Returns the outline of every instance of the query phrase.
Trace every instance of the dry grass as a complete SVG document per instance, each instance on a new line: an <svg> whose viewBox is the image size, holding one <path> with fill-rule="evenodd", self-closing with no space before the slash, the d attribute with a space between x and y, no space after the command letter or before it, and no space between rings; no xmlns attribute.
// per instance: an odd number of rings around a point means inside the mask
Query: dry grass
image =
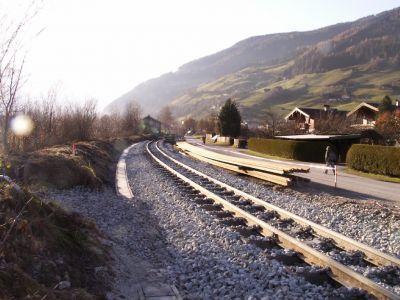
<svg viewBox="0 0 400 300"><path fill-rule="evenodd" d="M47 204L25 191L19 192L7 184L2 183L0 190L0 224L0 239L1 243L0 254L0 299L102 299L108 287L104 279L96 277L94 268L100 266L107 266L110 259L106 247L101 244L101 235L97 230L93 223L86 221L76 214L67 212L54 204ZM71 282L71 289L60 291L56 287L61 280L67 280ZM14 220L19 213L20 215L12 229L10 220ZM5 235L11 230L10 236L4 240ZM25 209L21 212L25 204Z"/></svg>
<svg viewBox="0 0 400 300"><path fill-rule="evenodd" d="M9 176L27 184L39 187L46 187L62 189L70 188L76 186L84 186L96 189L101 188L104 184L113 186L114 181L116 162L122 150L134 142L143 139L142 135L129 138L120 138L109 140L102 140L75 143L76 147L76 155L72 154L72 144L59 146L55 146L43 149L22 155L15 155L11 157L11 168L8 172Z"/></svg>

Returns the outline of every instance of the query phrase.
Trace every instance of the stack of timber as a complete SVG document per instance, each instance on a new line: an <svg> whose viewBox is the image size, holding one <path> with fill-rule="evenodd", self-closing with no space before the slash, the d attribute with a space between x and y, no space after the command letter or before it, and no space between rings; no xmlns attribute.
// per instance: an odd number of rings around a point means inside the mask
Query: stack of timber
<svg viewBox="0 0 400 300"><path fill-rule="evenodd" d="M178 142L177 147L189 155L197 159L238 173L244 174L284 186L292 185L295 182L299 180L293 173L296 172L309 172L309 168L300 167L296 165L274 163L230 156L203 149L203 148L192 145L186 142Z"/></svg>

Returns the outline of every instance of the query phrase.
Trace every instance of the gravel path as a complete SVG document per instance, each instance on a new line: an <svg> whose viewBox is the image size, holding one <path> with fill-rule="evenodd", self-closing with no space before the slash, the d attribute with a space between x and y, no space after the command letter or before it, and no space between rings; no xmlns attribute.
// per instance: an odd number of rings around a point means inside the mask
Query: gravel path
<svg viewBox="0 0 400 300"><path fill-rule="evenodd" d="M128 175L134 196L131 200L117 196L111 188L98 193L80 189L48 192L47 196L84 215L93 219L110 240L104 241L113 246L114 266L116 277L113 291L108 295L108 299L134 299L136 284L146 282L159 282L175 284L185 299L351 299L352 295L358 296L360 291L333 287L326 283L318 286L307 282L302 275L306 272L319 270L306 266L285 266L274 258L285 250L263 250L249 243L236 232L218 222L216 218L195 204L176 187L174 181L163 174L151 161L144 151L144 142L131 149L126 159ZM272 191L271 188L212 168L202 166L207 170L217 174L219 179L231 180L248 189L253 186L254 191L259 193L268 191L270 198L282 197L281 201L300 196L287 195L283 192ZM199 164L190 160L192 164Z"/></svg>
<svg viewBox="0 0 400 300"><path fill-rule="evenodd" d="M352 199L341 197L336 197L325 193L309 194L300 192L290 189L274 189L271 185L262 183L261 181L237 175L214 167L202 162L189 158L174 150L170 145L166 144L164 148L175 158L200 171L219 180L277 206L303 217L330 228L347 236L376 248L384 252L400 257L400 216L398 212L393 213L390 207L386 207L372 202L358 202Z"/></svg>

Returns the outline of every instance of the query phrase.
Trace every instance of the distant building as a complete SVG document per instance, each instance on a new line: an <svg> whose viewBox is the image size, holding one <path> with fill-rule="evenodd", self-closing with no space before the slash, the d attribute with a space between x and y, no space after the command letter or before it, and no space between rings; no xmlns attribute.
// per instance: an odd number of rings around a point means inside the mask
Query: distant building
<svg viewBox="0 0 400 300"><path fill-rule="evenodd" d="M372 129L375 125L376 120L379 114L379 108L380 103L368 102L363 102L358 104L354 109L347 113L347 118L351 118L351 126L356 127L362 129ZM398 98L393 106L393 110L400 110L399 101Z"/></svg>
<svg viewBox="0 0 400 300"><path fill-rule="evenodd" d="M153 118L149 115L142 119L144 132L149 133L155 134L159 134L161 131L161 122Z"/></svg>
<svg viewBox="0 0 400 300"><path fill-rule="evenodd" d="M351 119L351 126L353 127L357 127L365 129L370 129L374 127L379 111L378 107L379 103L366 102L362 102L354 108L354 109L347 113L347 117Z"/></svg>
<svg viewBox="0 0 400 300"><path fill-rule="evenodd" d="M297 107L292 110L285 118L286 121L293 121L298 129L304 130L306 132L313 132L316 127L316 123L320 120L326 120L336 118L345 118L347 111L341 111L336 109L332 109L329 105L324 105L323 109L309 108L299 108Z"/></svg>

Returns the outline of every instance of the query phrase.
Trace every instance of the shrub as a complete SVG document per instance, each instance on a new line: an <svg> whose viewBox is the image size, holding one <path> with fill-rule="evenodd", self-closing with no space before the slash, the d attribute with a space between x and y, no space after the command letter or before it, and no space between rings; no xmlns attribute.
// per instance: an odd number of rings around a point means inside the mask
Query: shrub
<svg viewBox="0 0 400 300"><path fill-rule="evenodd" d="M248 143L248 147L250 150L270 155L303 161L312 162L324 162L326 158L324 158L326 146L331 144L324 142L295 141L291 140L265 139L249 138Z"/></svg>
<svg viewBox="0 0 400 300"><path fill-rule="evenodd" d="M400 177L400 148L385 146L372 145L354 144L350 149L347 155L347 165L351 168L355 170L371 173L385 175L387 176Z"/></svg>

